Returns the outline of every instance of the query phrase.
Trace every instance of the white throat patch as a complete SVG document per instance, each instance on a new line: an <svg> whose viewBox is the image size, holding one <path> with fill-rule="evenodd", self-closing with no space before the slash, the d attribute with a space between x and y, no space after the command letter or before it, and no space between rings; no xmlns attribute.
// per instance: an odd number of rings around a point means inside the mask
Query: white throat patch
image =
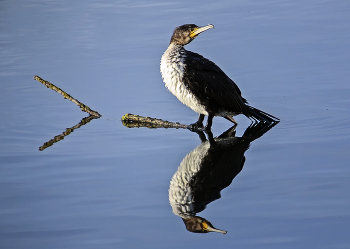
<svg viewBox="0 0 350 249"><path fill-rule="evenodd" d="M204 106L200 104L198 100L186 87L183 83L184 71L186 67L185 62L185 51L183 47L175 44L170 44L168 48L164 53L161 59L160 69L163 80L168 90L174 95L184 104L189 107L196 112L202 114L208 115L207 111L206 111Z"/></svg>

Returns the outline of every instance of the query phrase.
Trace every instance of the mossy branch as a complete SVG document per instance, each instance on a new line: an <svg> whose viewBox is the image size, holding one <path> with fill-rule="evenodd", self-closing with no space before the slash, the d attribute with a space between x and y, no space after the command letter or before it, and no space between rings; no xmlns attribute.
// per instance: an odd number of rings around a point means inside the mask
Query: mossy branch
<svg viewBox="0 0 350 249"><path fill-rule="evenodd" d="M80 102L76 99L71 96L61 89L57 87L53 84L49 82L44 80L38 76L34 76L34 80L36 80L45 85L46 87L51 89L57 92L63 96L64 98L69 100L79 106L82 111L86 112L95 117L101 117L101 115L97 112L93 110L92 110L87 106Z"/></svg>
<svg viewBox="0 0 350 249"><path fill-rule="evenodd" d="M138 115L131 114L127 113L129 114L125 114L122 118L122 121L123 125L129 128L133 128L137 127L137 128L141 127L154 128L174 128L178 129L179 128L187 129L188 125L184 125L179 123L175 123L154 118L147 117L143 117Z"/></svg>

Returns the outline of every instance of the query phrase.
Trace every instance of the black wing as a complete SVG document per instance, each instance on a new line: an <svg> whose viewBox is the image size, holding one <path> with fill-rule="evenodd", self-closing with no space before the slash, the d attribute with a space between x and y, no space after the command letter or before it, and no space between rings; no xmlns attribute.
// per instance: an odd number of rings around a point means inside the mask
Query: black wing
<svg viewBox="0 0 350 249"><path fill-rule="evenodd" d="M196 53L187 51L185 61L184 83L199 99L203 103L210 107L218 109L222 108L226 110L238 113L245 113L247 109L246 105L247 101L241 96L241 92L237 85L213 62Z"/></svg>

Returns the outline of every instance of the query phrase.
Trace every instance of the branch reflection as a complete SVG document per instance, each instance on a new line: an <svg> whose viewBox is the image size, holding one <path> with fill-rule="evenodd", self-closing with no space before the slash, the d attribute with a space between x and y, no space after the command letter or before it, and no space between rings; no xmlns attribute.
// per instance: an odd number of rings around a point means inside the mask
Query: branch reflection
<svg viewBox="0 0 350 249"><path fill-rule="evenodd" d="M90 116L83 118L79 123L74 126L70 128L66 128L66 130L61 134L56 136L52 139L47 142L45 142L40 148L39 146L39 151L42 151L47 148L53 145L53 144L62 140L76 129L77 129L84 125L88 123L92 120L94 119L98 119L99 117L91 115Z"/></svg>
<svg viewBox="0 0 350 249"><path fill-rule="evenodd" d="M242 169L245 162L245 158L244 153L248 150L251 143L255 140L260 137L278 123L267 123L261 122L259 123L253 123L247 128L242 137L235 137L235 127L231 128L215 139L210 131L208 134L208 140L203 132L198 132L200 138L202 142L199 146L185 156L176 172L171 179L169 191L169 200L174 214L180 216L184 222L187 230L191 232L199 233L216 232L225 234L226 231L214 228L212 224L204 218L197 216L198 213L204 210L209 203L220 198L220 191L230 185L232 181Z"/></svg>

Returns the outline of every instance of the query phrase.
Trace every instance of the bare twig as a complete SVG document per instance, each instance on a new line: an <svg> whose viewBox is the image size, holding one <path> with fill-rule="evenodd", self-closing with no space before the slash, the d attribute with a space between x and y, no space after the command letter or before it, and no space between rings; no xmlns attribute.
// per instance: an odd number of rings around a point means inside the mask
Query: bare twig
<svg viewBox="0 0 350 249"><path fill-rule="evenodd" d="M64 98L69 100L79 106L82 111L86 112L95 117L101 117L101 115L97 112L93 110L92 110L87 106L80 102L76 99L71 96L61 89L49 82L44 80L38 76L34 76L34 80L36 80L40 82L46 86L46 87L51 89L61 94Z"/></svg>

